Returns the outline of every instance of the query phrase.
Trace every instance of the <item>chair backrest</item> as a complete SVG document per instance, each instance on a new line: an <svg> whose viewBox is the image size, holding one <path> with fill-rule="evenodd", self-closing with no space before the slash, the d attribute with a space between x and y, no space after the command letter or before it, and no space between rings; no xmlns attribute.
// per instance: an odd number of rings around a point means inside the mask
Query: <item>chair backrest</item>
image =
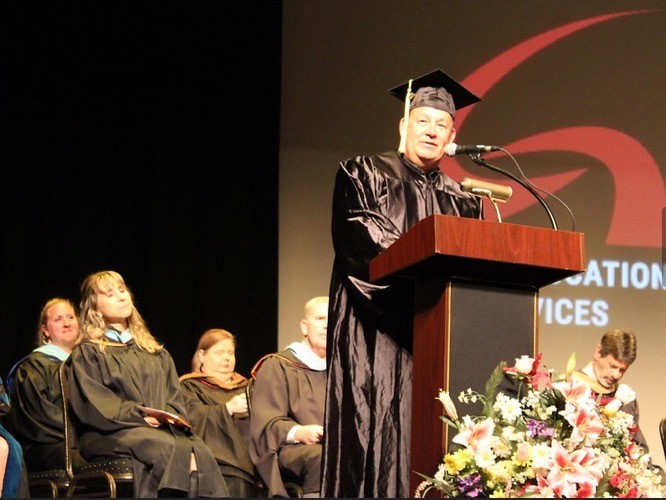
<svg viewBox="0 0 666 500"><path fill-rule="evenodd" d="M58 372L58 376L60 387L60 391L63 409L63 423L65 458L65 464L67 475L71 480L73 476L72 456L71 451L75 445L73 441L74 437L72 431L69 413L69 404L67 374L67 367L65 362L61 362Z"/></svg>
<svg viewBox="0 0 666 500"><path fill-rule="evenodd" d="M64 440L63 448L64 452L63 462L64 464L64 469L51 469L32 471L28 471L28 482L31 496L44 496L37 492L48 491L50 497L55 498L66 493L68 491L73 475L72 457L70 447L70 430L68 424L68 418L66 414L67 409L64 401L66 401L66 381L63 379L64 375L64 362L61 362L58 369L57 378L63 408L62 417L62 421Z"/></svg>
<svg viewBox="0 0 666 500"><path fill-rule="evenodd" d="M661 437L661 446L664 450L664 458L666 458L666 417L663 417L659 423L659 434Z"/></svg>

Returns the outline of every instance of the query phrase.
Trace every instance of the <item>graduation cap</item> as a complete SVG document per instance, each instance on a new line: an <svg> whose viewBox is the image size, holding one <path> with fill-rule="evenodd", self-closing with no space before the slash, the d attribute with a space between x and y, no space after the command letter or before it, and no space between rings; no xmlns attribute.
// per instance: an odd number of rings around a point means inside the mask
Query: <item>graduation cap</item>
<svg viewBox="0 0 666 500"><path fill-rule="evenodd" d="M426 106L449 112L453 118L456 111L481 100L481 99L441 70L438 69L409 81L389 90L390 94L409 105L410 109Z"/></svg>
<svg viewBox="0 0 666 500"><path fill-rule="evenodd" d="M389 90L389 93L404 102L404 116L407 121L411 109L427 106L447 112L454 118L457 110L480 101L481 99L441 70L438 69L402 84ZM398 150L404 153L404 136Z"/></svg>

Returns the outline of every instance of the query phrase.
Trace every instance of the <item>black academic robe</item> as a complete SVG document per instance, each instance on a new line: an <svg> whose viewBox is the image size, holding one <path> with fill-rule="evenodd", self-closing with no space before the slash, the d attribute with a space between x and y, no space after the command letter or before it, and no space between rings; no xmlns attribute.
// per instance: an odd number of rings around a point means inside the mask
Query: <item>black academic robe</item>
<svg viewBox="0 0 666 500"><path fill-rule="evenodd" d="M209 447L218 463L227 483L232 497L236 498L257 496L258 475L248 453L250 440L249 417L248 413L230 415L225 405L230 399L239 394L245 394L247 379L236 373L229 387L221 387L218 381L201 373L191 373L180 377L181 387L185 397L186 409L194 431ZM238 479L242 480L246 484L240 483Z"/></svg>
<svg viewBox="0 0 666 500"><path fill-rule="evenodd" d="M288 497L283 480L292 480L283 469L284 477L280 471L280 467L287 470L308 469L307 477L303 484L303 493L314 493L320 491L320 478L321 444L284 444L291 428L296 425L323 425L326 381L326 372L313 370L304 365L288 348L275 355L271 355L256 365L253 371L255 378L252 400L251 423L250 421L252 443L250 455L269 490L268 496ZM298 482L304 481L302 475Z"/></svg>
<svg viewBox="0 0 666 500"><path fill-rule="evenodd" d="M322 493L326 497L409 497L409 452L411 428L413 285L409 281L378 285L369 281L369 262L419 221L434 214L481 218L480 201L460 189L458 184L438 170L427 174L395 151L369 157L355 157L341 163L335 181L332 216L332 234L335 257L331 280L327 347L328 375Z"/></svg>
<svg viewBox="0 0 666 500"><path fill-rule="evenodd" d="M70 399L81 455L87 460L103 457L126 455L133 459L134 497L157 497L160 490L177 490L202 497L229 497L225 481L210 450L199 437L189 431L165 424L156 428L149 425L135 406L142 405L177 414L188 419L174 363L166 348L152 354L131 343L107 345L103 353L97 343L87 342L77 345L66 362L71 370L69 378ZM197 464L198 491L190 491L190 454L194 452Z"/></svg>
<svg viewBox="0 0 666 500"><path fill-rule="evenodd" d="M22 446L26 465L30 472L53 469L62 469L66 468L62 400L58 372L61 362L58 358L34 350L19 362L10 375L12 380L10 391L12 410L8 416L7 426ZM77 467L84 463L77 450L70 450L73 467Z"/></svg>

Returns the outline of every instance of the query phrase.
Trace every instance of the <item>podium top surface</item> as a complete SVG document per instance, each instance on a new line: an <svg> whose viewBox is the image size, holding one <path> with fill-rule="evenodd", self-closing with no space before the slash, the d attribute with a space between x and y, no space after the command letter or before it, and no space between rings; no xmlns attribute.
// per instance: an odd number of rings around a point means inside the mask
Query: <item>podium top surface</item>
<svg viewBox="0 0 666 500"><path fill-rule="evenodd" d="M434 215L421 220L388 248L370 262L370 280L379 281L390 276L414 277L440 275L444 279L450 280L455 279L539 288L576 274L585 271L584 233L549 229L530 226L442 215Z"/></svg>

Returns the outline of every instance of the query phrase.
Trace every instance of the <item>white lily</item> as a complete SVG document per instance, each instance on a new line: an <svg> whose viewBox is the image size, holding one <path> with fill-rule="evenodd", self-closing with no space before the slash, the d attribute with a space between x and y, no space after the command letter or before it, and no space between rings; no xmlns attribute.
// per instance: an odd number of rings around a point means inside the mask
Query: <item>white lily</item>
<svg viewBox="0 0 666 500"><path fill-rule="evenodd" d="M439 395L437 399L443 404L445 414L449 417L454 421L458 420L458 416L456 408L454 403L448 391L440 390Z"/></svg>

